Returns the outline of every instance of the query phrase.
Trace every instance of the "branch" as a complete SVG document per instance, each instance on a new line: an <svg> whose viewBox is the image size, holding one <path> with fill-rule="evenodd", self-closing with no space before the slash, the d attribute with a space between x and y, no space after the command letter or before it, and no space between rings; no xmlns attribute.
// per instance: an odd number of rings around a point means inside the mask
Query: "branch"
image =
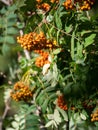
<svg viewBox="0 0 98 130"><path fill-rule="evenodd" d="M2 116L0 118L0 130L2 130L3 121L5 118L7 114L10 109L10 97L5 103L5 109Z"/></svg>
<svg viewBox="0 0 98 130"><path fill-rule="evenodd" d="M10 99L8 99L5 103L5 108L4 112L2 116L3 121L4 120L7 114L10 109Z"/></svg>
<svg viewBox="0 0 98 130"><path fill-rule="evenodd" d="M70 34L62 30L61 30L52 24L48 22L46 23L53 27L57 30L66 35L72 37L72 34ZM79 41L80 40L76 37L74 37L75 39Z"/></svg>
<svg viewBox="0 0 98 130"><path fill-rule="evenodd" d="M26 50L24 50L24 53L28 61L29 60L31 59L30 56L29 52Z"/></svg>

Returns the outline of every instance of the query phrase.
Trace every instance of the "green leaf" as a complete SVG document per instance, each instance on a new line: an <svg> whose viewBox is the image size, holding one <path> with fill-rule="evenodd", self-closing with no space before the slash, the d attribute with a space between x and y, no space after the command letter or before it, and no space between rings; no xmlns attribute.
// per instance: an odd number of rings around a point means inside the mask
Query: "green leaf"
<svg viewBox="0 0 98 130"><path fill-rule="evenodd" d="M44 102L42 106L42 110L44 114L46 112L49 100L50 99L47 99L42 102Z"/></svg>
<svg viewBox="0 0 98 130"><path fill-rule="evenodd" d="M35 94L35 98L37 98L37 97L41 91L42 88L40 87L36 90Z"/></svg>
<svg viewBox="0 0 98 130"><path fill-rule="evenodd" d="M10 46L7 45L9 44L4 43L2 47L2 52L5 56L9 51L10 53L10 48L11 50Z"/></svg>
<svg viewBox="0 0 98 130"><path fill-rule="evenodd" d="M0 20L0 28L3 28L4 26L4 21L2 17Z"/></svg>
<svg viewBox="0 0 98 130"><path fill-rule="evenodd" d="M72 27L73 27L71 23L68 27L65 23L65 30L68 34L69 33L72 31Z"/></svg>
<svg viewBox="0 0 98 130"><path fill-rule="evenodd" d="M98 127L98 122L93 123Z"/></svg>
<svg viewBox="0 0 98 130"><path fill-rule="evenodd" d="M55 90L55 88L50 86L46 88L43 90L43 94L44 93L50 92Z"/></svg>
<svg viewBox="0 0 98 130"><path fill-rule="evenodd" d="M56 25L58 29L62 29L62 23L58 13L56 11L55 15L55 19Z"/></svg>
<svg viewBox="0 0 98 130"><path fill-rule="evenodd" d="M30 128L38 128L39 124L39 117L33 114L30 114L26 116L26 120L25 124L26 130ZM32 123L31 124L31 122L32 122Z"/></svg>
<svg viewBox="0 0 98 130"><path fill-rule="evenodd" d="M94 39L96 36L96 34L92 34L86 38L85 39L84 47L86 47L94 43Z"/></svg>
<svg viewBox="0 0 98 130"><path fill-rule="evenodd" d="M7 10L3 7L0 11L1 14L5 14Z"/></svg>
<svg viewBox="0 0 98 130"><path fill-rule="evenodd" d="M32 126L37 124L38 125L39 122L39 116L33 114L30 114L26 116L26 123L28 123L27 125L32 125ZM31 122L30 121L35 122L34 124L31 124ZM35 123L37 123L35 124Z"/></svg>
<svg viewBox="0 0 98 130"><path fill-rule="evenodd" d="M88 23L88 18L82 15L80 15L80 19L82 22L86 22L87 21Z"/></svg>
<svg viewBox="0 0 98 130"><path fill-rule="evenodd" d="M12 124L13 127L16 128L19 126L19 123L15 121L13 121Z"/></svg>
<svg viewBox="0 0 98 130"><path fill-rule="evenodd" d="M42 96L42 92L41 95L40 93L36 100L36 102L40 104L41 106L43 104L43 100L44 102L46 98L43 94Z"/></svg>
<svg viewBox="0 0 98 130"><path fill-rule="evenodd" d="M65 0L64 0L59 0L59 1L62 6L63 2L65 2Z"/></svg>
<svg viewBox="0 0 98 130"><path fill-rule="evenodd" d="M24 23L17 22L17 26L20 30L21 29L24 27Z"/></svg>
<svg viewBox="0 0 98 130"><path fill-rule="evenodd" d="M21 7L25 6L26 5L25 2L27 0L20 0L22 1L18 0L15 2L17 3L15 3L18 9Z"/></svg>
<svg viewBox="0 0 98 130"><path fill-rule="evenodd" d="M17 15L13 13L11 13L7 14L7 17L5 18L10 19L14 19L18 16Z"/></svg>
<svg viewBox="0 0 98 130"><path fill-rule="evenodd" d="M68 116L67 112L62 109L61 110L58 106L57 108L61 114L65 121L68 121Z"/></svg>
<svg viewBox="0 0 98 130"><path fill-rule="evenodd" d="M11 27L16 25L16 19L12 19L14 20L9 20L7 23L7 27Z"/></svg>
<svg viewBox="0 0 98 130"><path fill-rule="evenodd" d="M45 127L49 127L53 125L54 121L52 120L48 122L45 126Z"/></svg>
<svg viewBox="0 0 98 130"><path fill-rule="evenodd" d="M85 115L82 113L80 113L80 115L81 119L86 120L87 119Z"/></svg>
<svg viewBox="0 0 98 130"><path fill-rule="evenodd" d="M3 43L4 41L4 37L0 36L0 43Z"/></svg>
<svg viewBox="0 0 98 130"><path fill-rule="evenodd" d="M13 35L18 33L18 30L16 28L12 27L8 28L7 29L7 34L13 34Z"/></svg>
<svg viewBox="0 0 98 130"><path fill-rule="evenodd" d="M61 123L61 117L59 112L56 108L54 111L54 119L57 124Z"/></svg>
<svg viewBox="0 0 98 130"><path fill-rule="evenodd" d="M80 59L81 58L83 57L83 45L78 42L77 43L77 57L78 55Z"/></svg>
<svg viewBox="0 0 98 130"><path fill-rule="evenodd" d="M4 38L4 42L11 44L14 44L15 42L15 41L14 37L10 36L7 36Z"/></svg>
<svg viewBox="0 0 98 130"><path fill-rule="evenodd" d="M89 30L85 31L87 30L83 30L81 33L81 37L82 36L86 34L91 33L91 31Z"/></svg>
<svg viewBox="0 0 98 130"><path fill-rule="evenodd" d="M8 6L8 11L9 11L12 12L10 11L14 12L17 8L15 4L14 4L10 6Z"/></svg>
<svg viewBox="0 0 98 130"><path fill-rule="evenodd" d="M21 57L19 63L20 63L20 67L23 69L24 68L26 68L27 64L27 60L25 58Z"/></svg>
<svg viewBox="0 0 98 130"><path fill-rule="evenodd" d="M57 43L59 43L59 39L60 31L59 29L57 32Z"/></svg>
<svg viewBox="0 0 98 130"><path fill-rule="evenodd" d="M35 105L31 105L28 109L26 114L30 114L32 112L36 110L36 106Z"/></svg>
<svg viewBox="0 0 98 130"><path fill-rule="evenodd" d="M53 20L53 16L49 14L46 19L48 22L52 22Z"/></svg>
<svg viewBox="0 0 98 130"><path fill-rule="evenodd" d="M75 60L75 44L74 46L75 43L74 42L75 32L72 33L71 44L71 54L72 60Z"/></svg>

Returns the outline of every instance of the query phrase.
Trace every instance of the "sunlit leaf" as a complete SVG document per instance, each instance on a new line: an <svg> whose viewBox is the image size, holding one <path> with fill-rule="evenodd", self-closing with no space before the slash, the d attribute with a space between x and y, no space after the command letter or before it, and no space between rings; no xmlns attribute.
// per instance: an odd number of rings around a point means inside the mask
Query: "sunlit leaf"
<svg viewBox="0 0 98 130"><path fill-rule="evenodd" d="M84 114L80 113L80 115L81 119L86 120L86 116Z"/></svg>
<svg viewBox="0 0 98 130"><path fill-rule="evenodd" d="M85 39L84 47L86 47L94 43L94 39L96 36L96 34L92 34L86 38Z"/></svg>
<svg viewBox="0 0 98 130"><path fill-rule="evenodd" d="M72 31L73 27L71 24L68 26L65 24L65 30L68 34L69 33Z"/></svg>
<svg viewBox="0 0 98 130"><path fill-rule="evenodd" d="M19 127L17 122L15 121L13 121L12 124L13 127L15 128Z"/></svg>
<svg viewBox="0 0 98 130"><path fill-rule="evenodd" d="M54 115L54 120L55 120L57 124L61 123L61 118L58 110L56 109L55 108Z"/></svg>
<svg viewBox="0 0 98 130"><path fill-rule="evenodd" d="M46 127L51 127L49 126L53 125L54 121L52 120L48 122L45 126Z"/></svg>
<svg viewBox="0 0 98 130"><path fill-rule="evenodd" d="M58 106L57 108L63 117L65 121L68 121L68 113L67 115L66 111L64 111L64 110L59 108Z"/></svg>

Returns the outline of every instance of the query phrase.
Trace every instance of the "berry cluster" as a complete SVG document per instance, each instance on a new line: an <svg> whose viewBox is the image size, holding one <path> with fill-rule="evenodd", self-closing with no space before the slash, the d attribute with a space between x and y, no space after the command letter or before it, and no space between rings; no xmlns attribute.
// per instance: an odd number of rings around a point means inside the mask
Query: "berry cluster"
<svg viewBox="0 0 98 130"><path fill-rule="evenodd" d="M16 83L15 84L13 90L10 95L11 95L12 98L16 101L27 101L31 99L33 95L32 96L32 92L29 87L29 86L23 84L25 83L21 82L18 82Z"/></svg>
<svg viewBox="0 0 98 130"><path fill-rule="evenodd" d="M34 51L40 55L40 56L36 58L35 65L38 67L42 67L46 64L49 63L48 59L49 53L41 50L36 50Z"/></svg>
<svg viewBox="0 0 98 130"><path fill-rule="evenodd" d="M74 5L72 1L73 0L66 0L63 4L66 9L66 10L71 9L75 8L74 7Z"/></svg>
<svg viewBox="0 0 98 130"><path fill-rule="evenodd" d="M45 11L46 12L50 10L50 5L47 3L43 3L41 4L37 4L37 9L40 9Z"/></svg>
<svg viewBox="0 0 98 130"><path fill-rule="evenodd" d="M67 104L65 100L64 101L64 96L62 95L58 97L57 102L58 106L62 109L66 111L67 110L68 110Z"/></svg>
<svg viewBox="0 0 98 130"><path fill-rule="evenodd" d="M92 122L97 121L98 121L98 107L91 115L91 120Z"/></svg>
<svg viewBox="0 0 98 130"><path fill-rule="evenodd" d="M51 3L59 3L59 0L50 0Z"/></svg>
<svg viewBox="0 0 98 130"><path fill-rule="evenodd" d="M42 0L36 0L37 4L36 6L38 10L39 9L40 9L46 12L50 10L51 6L51 4L57 3L55 4L59 3L59 0L54 0L46 1L49 3L46 3Z"/></svg>
<svg viewBox="0 0 98 130"><path fill-rule="evenodd" d="M43 1L41 0L36 0L37 3L41 3Z"/></svg>
<svg viewBox="0 0 98 130"><path fill-rule="evenodd" d="M64 99L64 95L60 95L59 97L58 95L57 104L61 109L62 109L66 111L68 110L68 106L66 100ZM71 110L75 110L76 108L72 105L70 108Z"/></svg>
<svg viewBox="0 0 98 130"><path fill-rule="evenodd" d="M28 51L40 49L51 49L55 48L57 43L56 42L55 40L51 40L47 39L43 32L38 33L40 34L33 32L31 32L31 33L23 35L24 36L17 37L17 41L21 46L22 47L25 49L29 50Z"/></svg>
<svg viewBox="0 0 98 130"><path fill-rule="evenodd" d="M74 0L74 3L73 0L66 0L63 4L67 11L69 9L73 10L71 9L76 9L77 8L79 10L90 10L92 6L95 2L95 0Z"/></svg>

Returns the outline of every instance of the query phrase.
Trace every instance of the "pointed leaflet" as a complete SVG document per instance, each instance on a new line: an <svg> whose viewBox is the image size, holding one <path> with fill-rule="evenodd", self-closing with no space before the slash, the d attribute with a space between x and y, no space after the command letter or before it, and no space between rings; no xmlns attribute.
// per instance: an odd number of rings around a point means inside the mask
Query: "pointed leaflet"
<svg viewBox="0 0 98 130"><path fill-rule="evenodd" d="M65 121L68 121L68 116L67 112L62 109L61 110L58 106L57 108L58 110L61 114Z"/></svg>
<svg viewBox="0 0 98 130"><path fill-rule="evenodd" d="M14 44L15 42L15 41L14 37L10 36L8 36L8 35L4 37L4 43Z"/></svg>
<svg viewBox="0 0 98 130"><path fill-rule="evenodd" d="M73 28L72 24L71 23L68 27L65 23L65 29L66 33L70 33L71 32Z"/></svg>
<svg viewBox="0 0 98 130"><path fill-rule="evenodd" d="M86 47L94 43L94 39L96 36L96 34L92 34L86 38L85 39L84 47Z"/></svg>
<svg viewBox="0 0 98 130"><path fill-rule="evenodd" d="M55 15L55 19L56 25L58 29L62 29L62 24L61 19L56 11Z"/></svg>
<svg viewBox="0 0 98 130"><path fill-rule="evenodd" d="M53 125L54 121L55 120L52 120L48 122L45 126L45 127L49 127Z"/></svg>
<svg viewBox="0 0 98 130"><path fill-rule="evenodd" d="M86 120L87 119L85 115L82 113L80 113L80 116L82 120Z"/></svg>
<svg viewBox="0 0 98 130"><path fill-rule="evenodd" d="M13 35L18 33L18 30L14 27L8 27L6 31L7 34L12 34Z"/></svg>
<svg viewBox="0 0 98 130"><path fill-rule="evenodd" d="M80 58L84 57L83 56L83 45L78 42L77 43L77 54L79 57Z"/></svg>
<svg viewBox="0 0 98 130"><path fill-rule="evenodd" d="M75 53L74 55L75 47L74 42L75 32L72 33L71 44L71 56L73 61L75 58Z"/></svg>
<svg viewBox="0 0 98 130"><path fill-rule="evenodd" d="M9 53L10 53L11 48L10 47L8 44L4 43L2 46L2 53L5 55Z"/></svg>
<svg viewBox="0 0 98 130"><path fill-rule="evenodd" d="M61 119L59 111L56 109L54 111L54 119L57 124L61 123Z"/></svg>

